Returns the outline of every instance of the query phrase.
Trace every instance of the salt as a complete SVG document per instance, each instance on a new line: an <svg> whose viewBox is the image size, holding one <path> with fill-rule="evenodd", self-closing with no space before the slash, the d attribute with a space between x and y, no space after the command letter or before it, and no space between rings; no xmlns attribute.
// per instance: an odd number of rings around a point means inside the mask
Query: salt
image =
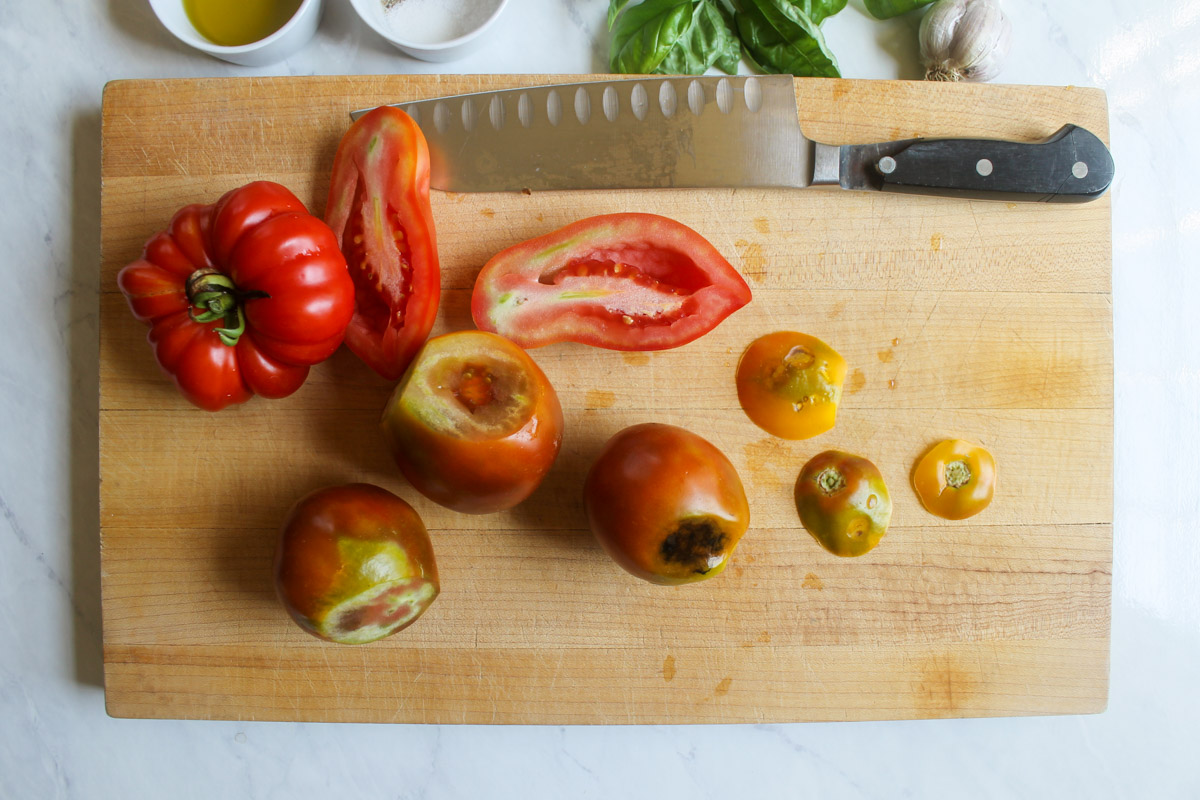
<svg viewBox="0 0 1200 800"><path fill-rule="evenodd" d="M484 24L496 10L500 0L383 0L386 21L397 37L414 43L433 44L448 41L470 33Z"/></svg>

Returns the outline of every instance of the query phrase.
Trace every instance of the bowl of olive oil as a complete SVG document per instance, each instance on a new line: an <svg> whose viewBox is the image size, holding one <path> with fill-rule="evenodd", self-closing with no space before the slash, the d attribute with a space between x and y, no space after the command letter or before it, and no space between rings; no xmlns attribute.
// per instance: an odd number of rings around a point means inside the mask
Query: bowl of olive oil
<svg viewBox="0 0 1200 800"><path fill-rule="evenodd" d="M307 43L315 33L322 11L323 0L150 0L150 5L162 23L176 38L194 48L226 61L247 66L263 66L281 61Z"/></svg>

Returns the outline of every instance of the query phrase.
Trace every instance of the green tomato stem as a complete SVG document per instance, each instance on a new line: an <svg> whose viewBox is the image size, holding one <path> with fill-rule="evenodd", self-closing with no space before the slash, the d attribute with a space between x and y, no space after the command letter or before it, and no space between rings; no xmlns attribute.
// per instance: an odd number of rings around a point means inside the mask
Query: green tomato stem
<svg viewBox="0 0 1200 800"><path fill-rule="evenodd" d="M212 267L197 269L187 279L185 287L190 304L189 317L199 323L206 323L223 318L225 326L213 329L223 344L234 347L246 329L246 321L243 306L247 299L268 297L267 293L259 291L240 292L228 276Z"/></svg>

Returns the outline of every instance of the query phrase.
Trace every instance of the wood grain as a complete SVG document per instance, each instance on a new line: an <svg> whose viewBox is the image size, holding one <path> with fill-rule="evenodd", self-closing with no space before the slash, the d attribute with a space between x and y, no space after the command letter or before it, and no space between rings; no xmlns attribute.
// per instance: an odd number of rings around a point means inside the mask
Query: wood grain
<svg viewBox="0 0 1200 800"><path fill-rule="evenodd" d="M103 115L100 393L102 572L107 707L115 716L474 723L659 723L792 721L1097 712L1107 701L1112 536L1112 325L1110 200L1070 207L955 201L828 191L694 190L433 195L445 289L437 331L470 327L469 294L477 269L497 250L590 214L634 209L670 215L702 232L748 277L756 299L707 336L678 350L631 355L560 344L532 352L559 391L568 424L563 453L540 490L517 510L480 518L442 510L407 487L380 444L377 421L391 388L343 350L317 368L298 394L209 414L188 407L157 368L115 285L115 274L176 209L259 177L282 181L320 212L334 152L351 108L558 79L553 76L379 76L114 82L106 88ZM376 483L409 498L432 530L444 591L422 620L398 636L363 648L325 645L293 627L274 598L268 570L278 523L295 498L322 485L360 480ZM579 490L583 475L606 438L629 423L668 421L702 433L730 456L751 495L752 525L731 566L719 579L688 587L654 587L628 576L609 561L587 532ZM807 134L831 144L947 134L1038 140L1071 121L1108 138L1105 95L1090 89L807 80L795 83ZM845 355L851 368L836 429L808 443L775 440L749 422L738 407L732 377L740 351L754 337L783 327L818 334ZM840 560L817 547L796 521L790 486L806 458L830 446L861 452L880 466L893 493L894 522L881 547L861 559ZM952 524L924 513L907 482L914 460L931 444L950 435L974 439L994 450L1001 471L994 505L976 519Z"/></svg>

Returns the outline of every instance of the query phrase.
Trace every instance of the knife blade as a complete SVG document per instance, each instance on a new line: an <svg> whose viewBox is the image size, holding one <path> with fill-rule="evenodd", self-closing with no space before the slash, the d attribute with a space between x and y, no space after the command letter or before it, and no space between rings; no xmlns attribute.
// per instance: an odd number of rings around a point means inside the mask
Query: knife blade
<svg viewBox="0 0 1200 800"><path fill-rule="evenodd" d="M857 145L830 145L809 140L802 131L791 75L722 77L662 77L606 80L481 92L395 104L418 122L429 144L432 188L460 192L657 188L745 187L795 188L830 187L1002 200L1081 202L1101 197L1111 183L1115 169L1108 148L1092 132L1068 124L1040 143L986 139L917 139ZM352 112L354 120L371 109Z"/></svg>

